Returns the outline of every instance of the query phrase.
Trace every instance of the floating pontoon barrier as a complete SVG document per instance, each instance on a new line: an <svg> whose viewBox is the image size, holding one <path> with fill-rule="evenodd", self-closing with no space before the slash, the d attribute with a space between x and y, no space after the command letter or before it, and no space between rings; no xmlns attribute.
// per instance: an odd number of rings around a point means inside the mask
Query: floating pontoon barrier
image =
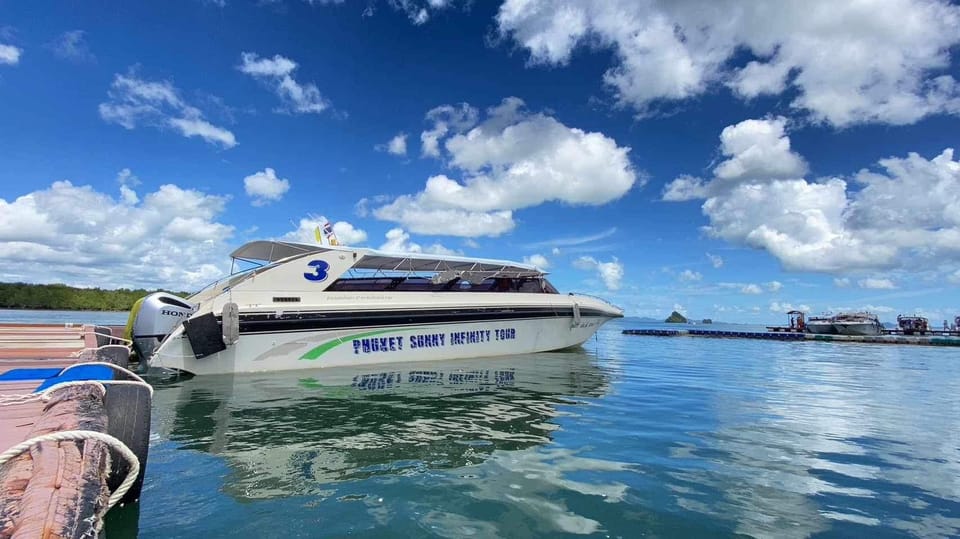
<svg viewBox="0 0 960 539"><path fill-rule="evenodd" d="M761 332L691 329L628 329L621 332L626 335L653 336L688 336L722 338L738 338L789 341L852 342L882 344L901 344L943 346L960 346L960 337L930 336L879 335L875 336L833 335L814 334L793 332Z"/></svg>

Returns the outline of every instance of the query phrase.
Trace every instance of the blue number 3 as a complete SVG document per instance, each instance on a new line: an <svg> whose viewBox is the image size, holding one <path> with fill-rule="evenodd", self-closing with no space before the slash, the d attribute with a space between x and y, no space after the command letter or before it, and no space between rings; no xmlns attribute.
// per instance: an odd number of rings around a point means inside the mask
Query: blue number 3
<svg viewBox="0 0 960 539"><path fill-rule="evenodd" d="M313 273L303 273L304 277L308 280L320 282L328 278L327 270L329 269L329 264L322 260L313 260L306 265L313 267L314 269Z"/></svg>

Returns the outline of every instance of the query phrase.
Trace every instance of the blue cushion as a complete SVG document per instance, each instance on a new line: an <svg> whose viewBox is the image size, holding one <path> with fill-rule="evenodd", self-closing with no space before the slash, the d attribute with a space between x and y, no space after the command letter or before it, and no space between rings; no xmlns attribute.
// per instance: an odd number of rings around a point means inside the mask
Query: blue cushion
<svg viewBox="0 0 960 539"><path fill-rule="evenodd" d="M36 393L41 392L48 388L60 383L70 381L105 380L113 380L115 372L112 368L102 365L85 365L79 364L63 371L60 375L48 378L38 387L33 391Z"/></svg>
<svg viewBox="0 0 960 539"><path fill-rule="evenodd" d="M0 381L43 380L58 375L62 370L62 368L20 368L16 369L12 369L0 375Z"/></svg>

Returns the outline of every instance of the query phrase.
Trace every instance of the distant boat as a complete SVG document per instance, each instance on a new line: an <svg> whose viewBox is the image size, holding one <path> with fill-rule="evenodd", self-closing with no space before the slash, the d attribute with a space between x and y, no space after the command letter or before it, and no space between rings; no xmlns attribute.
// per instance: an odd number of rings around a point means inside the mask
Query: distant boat
<svg viewBox="0 0 960 539"><path fill-rule="evenodd" d="M898 315L897 319L899 327L905 335L909 335L918 334L922 335L929 331L929 326L928 319L920 316L908 316Z"/></svg>
<svg viewBox="0 0 960 539"><path fill-rule="evenodd" d="M808 333L817 334L836 334L837 330L834 326L834 318L831 316L818 316L816 317L810 317L806 322L805 328Z"/></svg>
<svg viewBox="0 0 960 539"><path fill-rule="evenodd" d="M837 333L843 335L880 335L882 332L882 326L876 315L866 312L856 312L854 313L841 313L833 318L832 326Z"/></svg>

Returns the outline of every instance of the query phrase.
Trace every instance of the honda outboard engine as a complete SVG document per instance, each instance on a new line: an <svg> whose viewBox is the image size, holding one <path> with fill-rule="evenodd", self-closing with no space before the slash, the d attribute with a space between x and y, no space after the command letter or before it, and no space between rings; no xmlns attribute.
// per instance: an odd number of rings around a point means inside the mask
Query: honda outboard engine
<svg viewBox="0 0 960 539"><path fill-rule="evenodd" d="M133 342L133 347L141 362L149 361L161 341L183 321L196 311L196 307L190 304L178 296L164 292L157 292L146 296L137 301L131 310L126 327L126 337Z"/></svg>

